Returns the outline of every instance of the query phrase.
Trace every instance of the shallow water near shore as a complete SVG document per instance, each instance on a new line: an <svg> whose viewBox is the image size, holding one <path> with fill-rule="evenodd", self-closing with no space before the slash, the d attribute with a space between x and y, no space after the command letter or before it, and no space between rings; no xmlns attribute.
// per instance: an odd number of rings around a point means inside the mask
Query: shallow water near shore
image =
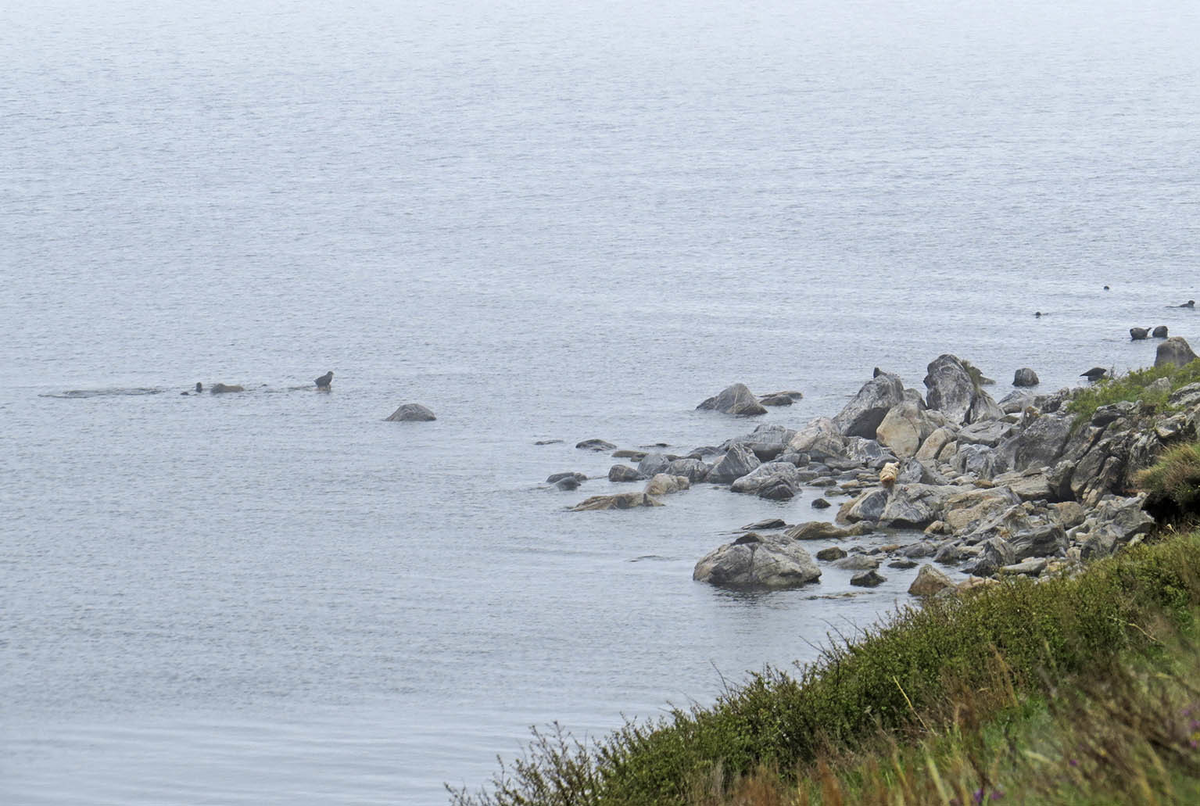
<svg viewBox="0 0 1200 806"><path fill-rule="evenodd" d="M5 181L0 187L2 503L8 526L0 555L0 801L16 803L442 803L444 782L477 787L525 742L529 725L558 721L582 737L716 696L751 670L813 659L828 633L851 635L901 604L913 572L884 569L886 585L847 597L849 573L828 569L818 585L766 595L736 595L691 582L695 560L753 521L831 519L810 506L817 490L780 505L702 485L646 510L572 513L566 508L590 495L629 488L604 479L613 458L573 448L583 438L686 452L775 421L794 426L837 411L879 365L920 389L927 362L950 351L981 367L1002 397L1016 367L1032 366L1052 392L1095 365L1124 369L1153 363L1155 341L1129 342L1128 327L1164 325L1198 345L1200 314L1173 306L1197 294L1200 95L1197 10L1172 2L1015 3L995 12L941 0L906 4L765 1L748 9L689 3L550 6L347 3L309 10L269 1L181 6L132 1L0 10ZM738 380L760 393L798 388L805 399L750 422L693 410L698 402ZM429 405L436 423L383 423L402 402ZM594 477L573 493L546 490L544 477L567 470ZM245 385L244 394L186 394L196 381ZM336 372L329 394L307 388L328 369Z"/></svg>

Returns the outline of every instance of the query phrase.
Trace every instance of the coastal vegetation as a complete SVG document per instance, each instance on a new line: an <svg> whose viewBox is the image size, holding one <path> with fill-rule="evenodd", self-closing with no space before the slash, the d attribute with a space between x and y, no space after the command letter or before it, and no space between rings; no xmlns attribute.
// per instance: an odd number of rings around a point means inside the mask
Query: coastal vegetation
<svg viewBox="0 0 1200 806"><path fill-rule="evenodd" d="M978 803L1024 793L1038 802L1184 802L1199 790L1200 693L1194 683L1198 664L1191 648L1200 607L1200 534L1167 536L1133 546L1072 576L1003 579L965 595L934 598L859 636L834 638L817 662L791 672L769 670L726 692L714 706L679 710L654 723L632 723L588 746L558 731L536 734L525 756L502 768L488 792L453 794L458 804Z"/></svg>
<svg viewBox="0 0 1200 806"><path fill-rule="evenodd" d="M1176 408L1169 403L1172 393L1183 387L1200 381L1200 362L1193 362L1182 366L1168 364L1131 371L1117 377L1102 379L1090 387L1078 390L1067 407L1068 412L1075 415L1075 427L1084 424L1092 417L1098 408L1123 402L1140 402L1146 407L1152 406L1163 412Z"/></svg>

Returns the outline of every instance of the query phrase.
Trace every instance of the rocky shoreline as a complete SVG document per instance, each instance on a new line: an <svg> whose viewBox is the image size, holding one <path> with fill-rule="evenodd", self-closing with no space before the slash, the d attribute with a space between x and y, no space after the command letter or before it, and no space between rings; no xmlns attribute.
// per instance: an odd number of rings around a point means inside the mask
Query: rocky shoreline
<svg viewBox="0 0 1200 806"><path fill-rule="evenodd" d="M769 423L717 446L699 448L685 455L617 450L612 455L638 464L614 464L608 475L612 482L648 481L643 491L588 497L575 511L663 505L659 497L700 484L728 485L733 492L779 501L793 498L805 487L821 490L816 508L842 497L835 523L819 520L792 525L773 519L745 527L745 533L709 553L696 564L693 579L736 590L769 590L798 587L820 579L822 562L857 572L850 584L870 587L881 583L880 567L907 569L926 562L908 592L920 596L977 586L1011 573L1034 577L1070 570L1142 539L1156 522L1143 508L1146 496L1135 489L1134 475L1154 462L1165 447L1200 432L1200 383L1176 389L1165 408L1128 401L1099 407L1086 420L1066 410L1080 388L1040 394L1022 385L997 402L982 388L985 381L970 364L948 353L929 363L923 393L880 369L833 418L819 417L796 429ZM702 408L743 416L763 413L761 401L740 383L701 404ZM1157 364L1184 365L1195 356L1177 336L1160 345ZM811 556L805 547L812 540L846 541ZM591 439L576 447L612 452L617 446ZM563 490L579 487L576 473L553 480ZM956 570L967 579L957 584L935 566ZM856 544L853 538L872 535L871 547ZM895 535L896 542L879 546L879 535ZM1018 370L1017 379L1027 379L1033 371ZM800 393L776 393L777 400Z"/></svg>

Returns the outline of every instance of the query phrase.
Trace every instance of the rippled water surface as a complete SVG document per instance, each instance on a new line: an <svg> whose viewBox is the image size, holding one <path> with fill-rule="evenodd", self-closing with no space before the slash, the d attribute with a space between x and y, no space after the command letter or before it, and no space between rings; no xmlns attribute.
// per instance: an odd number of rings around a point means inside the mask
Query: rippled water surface
<svg viewBox="0 0 1200 806"><path fill-rule="evenodd" d="M1200 229L1200 24L1194 4L1169 0L980 4L951 0L717 3L369 2L48 2L0 5L0 277L0 474L6 526L0 554L0 799L7 803L438 803L444 782L476 787L521 747L529 725L558 720L581 736L714 696L748 671L810 658L829 630L853 633L903 601L908 575L848 599L848 573L829 570L816 587L761 596L731 595L690 581L693 563L740 526L767 516L809 520L814 491L780 505L702 486L642 511L567 513L567 505L616 487L603 479L613 459L572 447L593 436L630 448L664 441L679 453L747 431L754 425L693 410L697 402L737 380L760 392L799 388L806 399L762 419L794 426L836 410L879 365L919 387L926 363L945 351L971 359L1006 392L1015 367L1030 365L1055 390L1096 364L1122 369L1152 362L1153 342L1128 342L1128 327L1163 324L1197 343L1200 319L1172 305L1200 295L1196 275ZM398 404L415 400L438 412L433 424L382 422ZM546 474L572 469L597 477L572 494L545 489ZM242 395L180 395L197 381L245 385ZM331 393L310 391L311 378L335 370Z"/></svg>

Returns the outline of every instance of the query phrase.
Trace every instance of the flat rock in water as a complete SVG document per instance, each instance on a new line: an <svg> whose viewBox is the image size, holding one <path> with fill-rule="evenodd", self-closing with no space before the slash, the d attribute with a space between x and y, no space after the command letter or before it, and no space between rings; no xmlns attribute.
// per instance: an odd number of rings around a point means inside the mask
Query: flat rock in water
<svg viewBox="0 0 1200 806"><path fill-rule="evenodd" d="M856 571L873 570L880 564L880 559L861 554L851 554L835 562L835 567L844 570L852 570Z"/></svg>
<svg viewBox="0 0 1200 806"><path fill-rule="evenodd" d="M817 509L827 509L832 505L824 498L817 498L812 501L811 506Z"/></svg>
<svg viewBox="0 0 1200 806"><path fill-rule="evenodd" d="M831 523L823 521L814 521L796 525L786 532L786 536L790 539L802 541L813 540L842 539L869 533L870 529L862 524L849 528L843 528Z"/></svg>
<svg viewBox="0 0 1200 806"><path fill-rule="evenodd" d="M563 472L553 474L546 478L546 482L553 484L565 478L572 478L578 483L586 481L588 477L584 474L576 472Z"/></svg>
<svg viewBox="0 0 1200 806"><path fill-rule="evenodd" d="M421 404L413 403L407 403L402 405L385 420L390 422L413 421L431 421L436 420L434 413L429 409Z"/></svg>
<svg viewBox="0 0 1200 806"><path fill-rule="evenodd" d="M758 521L758 522L742 527L742 531L770 530L786 528L787 524L784 520L777 518L771 518Z"/></svg>
<svg viewBox="0 0 1200 806"><path fill-rule="evenodd" d="M541 446L555 444L559 444L563 443L563 439L550 439L546 440L541 440L535 441L534 446Z"/></svg>
<svg viewBox="0 0 1200 806"><path fill-rule="evenodd" d="M577 443L575 447L579 449L605 452L615 450L618 446L600 439L589 439Z"/></svg>
<svg viewBox="0 0 1200 806"><path fill-rule="evenodd" d="M221 383L216 383L211 386L209 391L213 394L233 393L242 392L244 391L244 387L240 385L228 385Z"/></svg>
<svg viewBox="0 0 1200 806"><path fill-rule="evenodd" d="M643 451L623 449L612 452L612 458L622 458L631 459L635 461L641 461L647 454L647 452Z"/></svg>
<svg viewBox="0 0 1200 806"><path fill-rule="evenodd" d="M638 507L654 507L663 506L663 504L643 492L632 492L610 495L603 495L590 497L571 509L571 511L580 511L626 509Z"/></svg>

